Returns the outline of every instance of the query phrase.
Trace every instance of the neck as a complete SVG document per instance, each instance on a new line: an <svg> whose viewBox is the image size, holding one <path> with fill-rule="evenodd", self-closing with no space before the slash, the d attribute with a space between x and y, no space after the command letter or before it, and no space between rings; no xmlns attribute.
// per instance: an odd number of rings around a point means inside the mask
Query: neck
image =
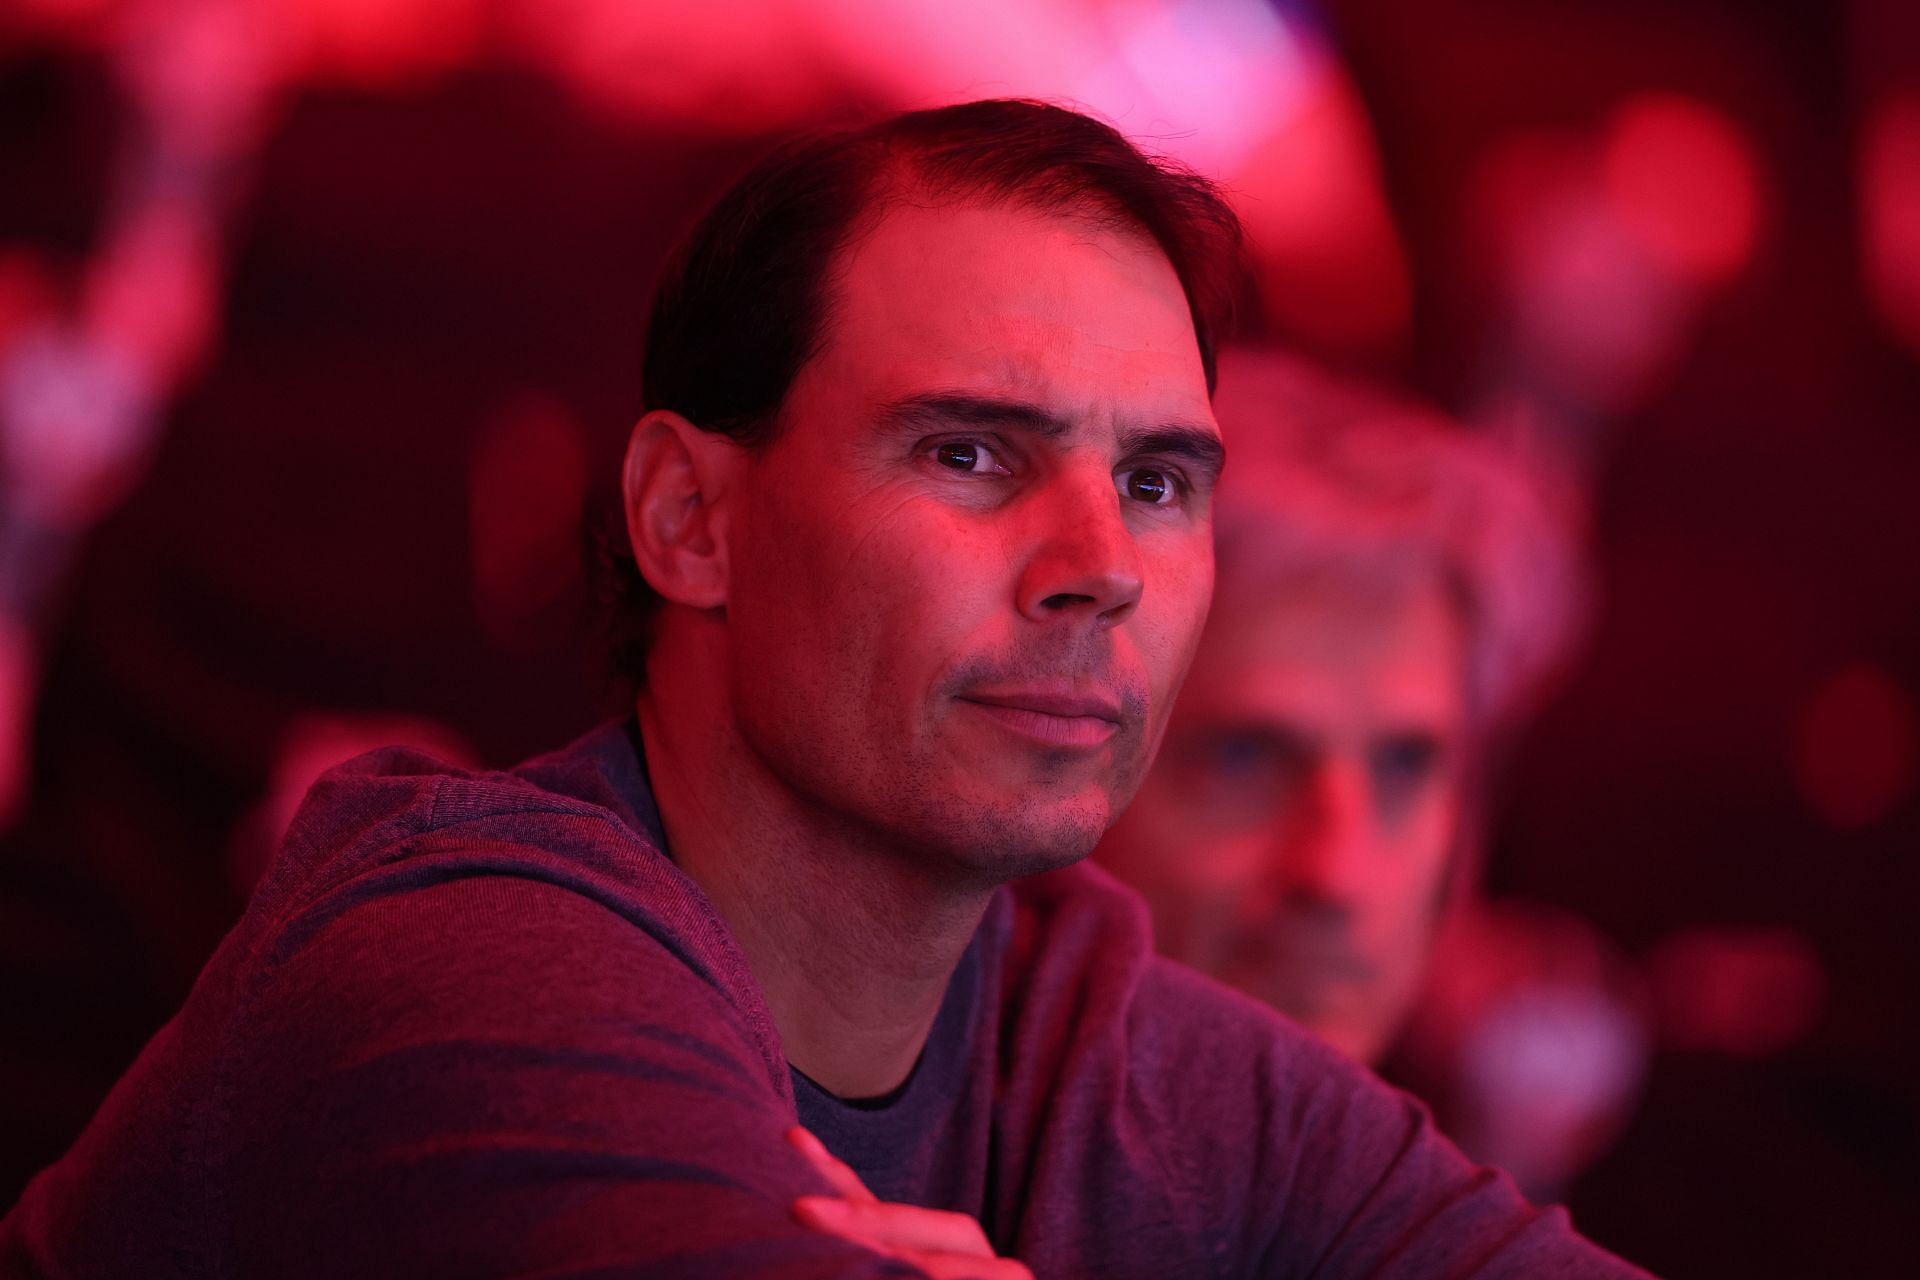
<svg viewBox="0 0 1920 1280"><path fill-rule="evenodd" d="M749 746L697 680L665 674L663 664L655 667L636 705L655 798L674 862L706 892L733 933L762 991L790 1063L837 1096L855 1098L883 1095L905 1081L922 1051L954 970L984 912L991 890L953 884L929 873L923 860L794 793Z"/></svg>

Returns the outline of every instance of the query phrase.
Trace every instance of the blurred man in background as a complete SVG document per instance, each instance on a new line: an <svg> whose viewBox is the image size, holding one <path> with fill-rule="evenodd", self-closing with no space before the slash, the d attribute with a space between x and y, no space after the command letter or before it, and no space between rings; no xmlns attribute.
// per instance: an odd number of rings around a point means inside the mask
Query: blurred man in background
<svg viewBox="0 0 1920 1280"><path fill-rule="evenodd" d="M1448 903L1463 904L1475 878L1483 785L1492 759L1566 656L1584 598L1570 519L1505 451L1436 415L1341 382L1283 355L1239 350L1224 357L1217 411L1236 457L1217 509L1220 580L1208 627L1153 773L1100 850L1106 865L1147 894L1161 950L1274 1005L1360 1061L1377 1064L1408 1023ZM1598 981L1569 984L1596 1001L1598 1034L1602 1062L1623 1062L1542 1111L1565 1117L1537 1152L1490 1140L1505 1127L1484 1116L1493 1099L1468 1098L1453 1062L1420 1065L1419 1076L1456 1105L1441 1112L1467 1135L1490 1135L1481 1158L1512 1160L1531 1189L1554 1194L1595 1112L1616 1112L1636 1072L1631 1028ZM1529 949L1478 947L1472 940L1534 933L1540 914L1457 912L1448 950L1477 974L1461 999L1435 1002L1423 1040L1449 1059L1473 1054L1473 1027L1430 1025L1448 1018L1475 1025L1544 974L1514 960ZM1556 918L1555 932L1581 927Z"/></svg>

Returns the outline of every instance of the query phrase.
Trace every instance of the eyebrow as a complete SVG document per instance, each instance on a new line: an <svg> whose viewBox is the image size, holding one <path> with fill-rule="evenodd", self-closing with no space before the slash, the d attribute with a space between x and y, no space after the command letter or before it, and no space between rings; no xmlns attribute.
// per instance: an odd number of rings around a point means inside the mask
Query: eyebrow
<svg viewBox="0 0 1920 1280"><path fill-rule="evenodd" d="M957 391L933 391L906 396L889 404L881 411L880 422L890 430L922 430L957 427L988 428L1029 432L1053 440L1072 432L1073 421L1032 402ZM1217 478L1225 462L1225 447L1215 429L1190 422L1176 421L1121 431L1118 440L1125 455L1161 454L1186 460L1211 478Z"/></svg>
<svg viewBox="0 0 1920 1280"><path fill-rule="evenodd" d="M1224 467L1226 452L1224 444L1214 431L1187 423L1171 423L1152 428L1122 431L1120 441L1126 455L1154 454L1183 459L1210 481L1217 480Z"/></svg>
<svg viewBox="0 0 1920 1280"><path fill-rule="evenodd" d="M892 402L881 411L881 423L895 428L992 427L1027 431L1053 439L1066 434L1072 429L1072 422L1034 403L953 391L936 391L911 395Z"/></svg>

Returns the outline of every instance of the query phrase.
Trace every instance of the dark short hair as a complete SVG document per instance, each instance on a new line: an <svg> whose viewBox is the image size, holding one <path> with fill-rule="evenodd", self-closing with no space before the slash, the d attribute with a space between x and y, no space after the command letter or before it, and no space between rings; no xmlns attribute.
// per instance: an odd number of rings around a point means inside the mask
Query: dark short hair
<svg viewBox="0 0 1920 1280"><path fill-rule="evenodd" d="M770 439L791 384L824 342L834 259L863 223L883 212L892 197L1002 201L1079 214L1150 235L1173 267L1187 297L1208 387L1214 386L1216 347L1227 327L1242 279L1240 225L1212 183L1179 164L1145 154L1108 124L1067 108L1029 100L1003 98L904 113L860 129L808 136L776 150L724 193L668 261L653 302L643 366L643 409L671 409L699 427L753 448ZM608 538L612 571L612 659L615 673L639 681L659 598L638 572L622 535Z"/></svg>

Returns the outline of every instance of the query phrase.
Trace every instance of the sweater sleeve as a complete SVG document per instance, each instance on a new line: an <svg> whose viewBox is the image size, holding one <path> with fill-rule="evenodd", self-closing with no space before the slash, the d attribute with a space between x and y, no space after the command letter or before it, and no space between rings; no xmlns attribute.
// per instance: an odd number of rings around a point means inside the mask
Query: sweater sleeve
<svg viewBox="0 0 1920 1280"><path fill-rule="evenodd" d="M1216 1152L1231 1149L1220 1138L1237 1130L1252 1137L1236 1157L1211 1161L1211 1175L1232 1177L1233 1188L1213 1190L1222 1201L1243 1206L1231 1234L1239 1240L1240 1273L1276 1277L1349 1277L1355 1280L1537 1280L1648 1280L1645 1274L1575 1233L1564 1209L1531 1206L1504 1172L1474 1165L1435 1128L1425 1107L1265 1008L1167 965L1151 981L1208 1031L1203 1040L1187 1040L1184 1078L1236 1082L1240 1085L1210 1098L1187 1098L1180 1104L1189 1114L1177 1133L1212 1133ZM1198 1164L1189 1151L1177 1161L1191 1169Z"/></svg>
<svg viewBox="0 0 1920 1280"><path fill-rule="evenodd" d="M539 879L488 875L411 882L291 927L241 1005L224 1059L204 1157L226 1200L210 1218L231 1235L222 1249L237 1275L866 1276L918 1273L795 1224L787 1208L794 1196L827 1190L781 1138L793 1117L733 1004L657 939L601 903Z"/></svg>

